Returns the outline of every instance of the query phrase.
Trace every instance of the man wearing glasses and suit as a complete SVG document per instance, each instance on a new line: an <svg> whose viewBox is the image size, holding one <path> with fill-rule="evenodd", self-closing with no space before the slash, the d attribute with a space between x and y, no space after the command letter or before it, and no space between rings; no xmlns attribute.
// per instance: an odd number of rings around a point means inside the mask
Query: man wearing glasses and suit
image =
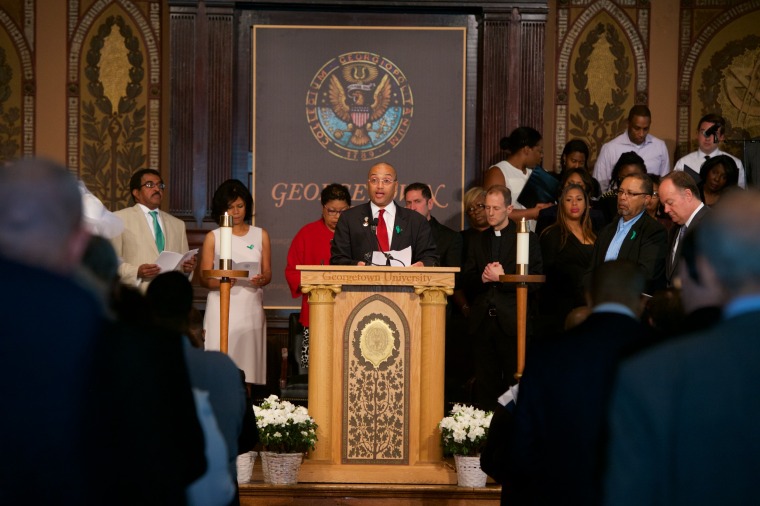
<svg viewBox="0 0 760 506"><path fill-rule="evenodd" d="M370 202L352 208L341 215L336 227L331 253L331 265L371 265L373 251L399 251L411 246L412 250L412 267L439 265L431 229L426 219L420 213L396 205L393 199L398 188L398 182L395 169L389 164L381 162L371 168L368 175L368 191ZM403 267L399 261L388 258L388 266Z"/></svg>
<svg viewBox="0 0 760 506"><path fill-rule="evenodd" d="M123 220L125 228L123 233L112 240L113 246L122 262L119 268L119 274L123 283L145 290L152 279L160 273L160 268L155 262L161 252L165 250L183 254L189 250L184 222L159 209L166 187L158 171L146 168L136 172L130 179L130 192L136 205L114 213ZM181 271L187 274L192 273L195 267L196 260L194 256L182 264Z"/></svg>
<svg viewBox="0 0 760 506"><path fill-rule="evenodd" d="M653 184L648 175L635 174L624 178L617 191L617 205L620 218L609 224L600 231L592 253L591 271L604 262L619 259L626 259L635 262L642 270L647 280L648 294L665 287L665 265L667 245L667 234L665 229L658 221L646 214L646 207L653 195Z"/></svg>

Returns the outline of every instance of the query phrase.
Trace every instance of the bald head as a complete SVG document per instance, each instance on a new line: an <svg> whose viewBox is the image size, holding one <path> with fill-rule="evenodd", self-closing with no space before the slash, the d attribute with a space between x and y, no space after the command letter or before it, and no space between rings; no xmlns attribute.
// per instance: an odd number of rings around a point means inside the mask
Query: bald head
<svg viewBox="0 0 760 506"><path fill-rule="evenodd" d="M721 197L720 206L716 206L700 223L700 229L697 238L698 251L702 254L713 269L723 289L732 297L748 294L760 294L760 257L757 253L760 249L760 191L752 188L745 191L732 192Z"/></svg>
<svg viewBox="0 0 760 506"><path fill-rule="evenodd" d="M4 256L20 262L54 271L65 273L72 271L79 263L87 243L88 235L84 230L82 218L82 199L76 179L63 167L49 160L35 159L26 159L0 169L0 250Z"/></svg>
<svg viewBox="0 0 760 506"><path fill-rule="evenodd" d="M379 207L383 208L387 206L393 199L397 190L397 177L395 169L389 164L383 162L373 165L368 174L368 191L370 200Z"/></svg>

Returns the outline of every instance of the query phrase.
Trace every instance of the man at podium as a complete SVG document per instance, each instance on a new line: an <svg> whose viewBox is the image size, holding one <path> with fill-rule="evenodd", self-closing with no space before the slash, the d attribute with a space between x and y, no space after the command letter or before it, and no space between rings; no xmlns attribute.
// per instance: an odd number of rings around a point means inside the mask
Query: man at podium
<svg viewBox="0 0 760 506"><path fill-rule="evenodd" d="M396 205L393 199L398 188L398 182L395 169L389 164L381 162L373 166L369 172L367 186L370 202L351 208L342 214L337 224L331 248L331 265L379 265L372 262L373 251L382 251L387 261L384 265L399 267L408 266L395 259L392 252L411 247L412 267L433 266L438 265L438 258L430 227L426 219L419 213Z"/></svg>

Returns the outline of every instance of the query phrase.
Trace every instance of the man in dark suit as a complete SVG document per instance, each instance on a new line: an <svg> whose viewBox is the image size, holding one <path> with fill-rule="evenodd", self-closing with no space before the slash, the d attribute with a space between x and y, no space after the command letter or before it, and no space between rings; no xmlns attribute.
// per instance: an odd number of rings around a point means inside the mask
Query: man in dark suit
<svg viewBox="0 0 760 506"><path fill-rule="evenodd" d="M373 251L399 251L411 246L412 250L412 266L418 267L439 265L430 225L419 213L397 206L393 200L398 187L396 171L391 165L381 162L371 168L368 175L368 190L370 202L351 208L342 214L337 224L331 250L331 265L370 265ZM402 266L398 261L388 258L387 265Z"/></svg>
<svg viewBox="0 0 760 506"><path fill-rule="evenodd" d="M665 286L664 272L667 243L666 230L658 221L646 214L646 207L653 194L652 180L646 175L634 174L623 179L617 192L619 219L609 224L599 233L592 256L591 270L608 261L618 259L628 259L637 264L644 272L647 282L647 292L651 293Z"/></svg>
<svg viewBox="0 0 760 506"><path fill-rule="evenodd" d="M661 180L659 191L660 200L664 207L665 212L669 214L674 224L679 225L672 228L669 233L665 272L668 286L672 286L678 272L677 268L680 261L684 235L696 228L705 215L709 212L709 208L705 206L701 199L699 190L693 178L684 171L674 171Z"/></svg>
<svg viewBox="0 0 760 506"><path fill-rule="evenodd" d="M748 190L727 195L721 199L721 205L704 218L697 233L697 263L704 270L700 277L716 277L725 295L723 320L712 328L663 345L633 358L622 365L612 399L610 416L611 436L608 473L605 484L605 504L618 506L635 505L672 505L755 504L757 500L757 478L760 474L760 438L758 434L760 403L757 388L760 383L760 341L757 336L760 325L760 220L760 191Z"/></svg>
<svg viewBox="0 0 760 506"><path fill-rule="evenodd" d="M485 202L485 210L490 227L469 242L467 258L462 275L462 282L466 289L475 296L469 315L469 332L474 348L477 396L479 405L485 409L493 409L497 403L497 399L515 381L514 376L517 366L517 340L516 293L515 286L499 282L499 275L516 272L517 224L508 218L512 208L511 192L506 186L494 185L488 189ZM532 231L529 235L529 274L539 274L543 271L539 242Z"/></svg>
<svg viewBox="0 0 760 506"><path fill-rule="evenodd" d="M446 267L460 267L462 254L462 239L461 234L438 222L431 214L434 203L430 187L422 183L413 183L405 187L404 194L406 208L417 212L423 216L429 223L439 259L439 265Z"/></svg>
<svg viewBox="0 0 760 506"><path fill-rule="evenodd" d="M644 307L641 294L645 285L643 274L636 264L627 260L615 260L601 265L595 270L588 296L593 311L584 322L562 335L535 343L529 348L514 415L511 449L512 464L509 480L515 494L509 504L555 504L592 506L601 502L601 482L605 444L607 407L617 366L622 358L653 342L653 335L639 320Z"/></svg>

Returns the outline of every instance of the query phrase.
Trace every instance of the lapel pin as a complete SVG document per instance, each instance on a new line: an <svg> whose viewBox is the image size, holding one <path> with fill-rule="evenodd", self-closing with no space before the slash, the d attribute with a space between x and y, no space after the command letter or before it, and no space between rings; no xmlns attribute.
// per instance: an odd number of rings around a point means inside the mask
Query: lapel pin
<svg viewBox="0 0 760 506"><path fill-rule="evenodd" d="M368 225L368 217L365 216L364 218L364 222L362 226L365 227L369 226Z"/></svg>

